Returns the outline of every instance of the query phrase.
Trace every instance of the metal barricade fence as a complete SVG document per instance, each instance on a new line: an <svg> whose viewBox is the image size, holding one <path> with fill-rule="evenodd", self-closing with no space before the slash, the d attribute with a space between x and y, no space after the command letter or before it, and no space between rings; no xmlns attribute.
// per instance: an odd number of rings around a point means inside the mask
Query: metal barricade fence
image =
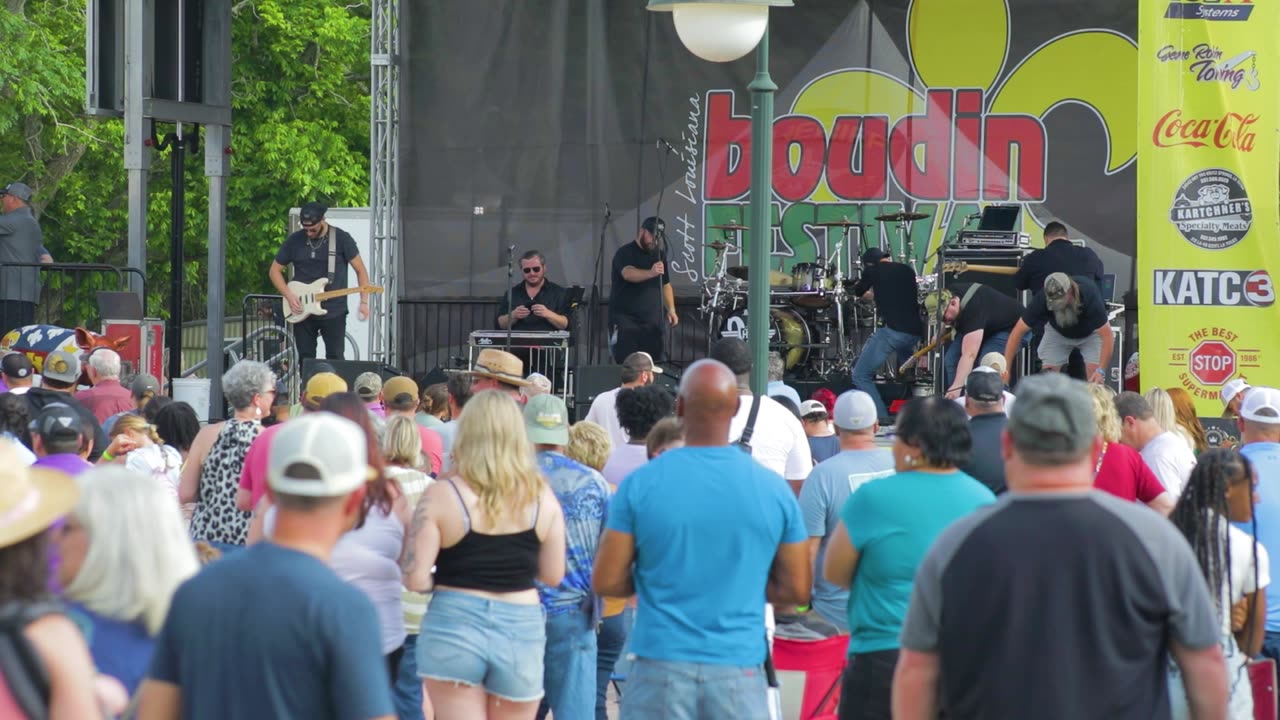
<svg viewBox="0 0 1280 720"><path fill-rule="evenodd" d="M474 330L495 329L499 301L492 298L453 297L424 299L401 299L398 304L398 367L413 377L418 379L434 368L458 369L467 367L469 334ZM611 364L606 327L608 308L602 301L597 307L592 319L587 302L577 308L570 327L576 341L570 351L570 368L591 364ZM676 305L681 324L669 330L666 344L668 364L682 367L707 354L706 321L698 312L699 298L677 298ZM594 360L590 345L593 336L596 341ZM598 332L589 332L593 322Z"/></svg>
<svg viewBox="0 0 1280 720"><path fill-rule="evenodd" d="M84 327L95 332L101 331L103 320L97 297L97 291L128 291L130 277L136 276L145 296L145 274L136 268L90 263L0 263L0 276L4 269L36 269L39 285L38 298L35 305L34 323L70 328Z"/></svg>

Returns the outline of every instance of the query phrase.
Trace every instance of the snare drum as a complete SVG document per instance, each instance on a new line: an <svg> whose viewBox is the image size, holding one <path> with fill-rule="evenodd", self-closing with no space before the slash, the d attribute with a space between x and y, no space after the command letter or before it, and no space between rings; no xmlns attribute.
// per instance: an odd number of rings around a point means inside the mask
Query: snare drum
<svg viewBox="0 0 1280 720"><path fill-rule="evenodd" d="M834 279L829 272L830 268L826 265L811 263L799 263L793 266L792 277L792 293L807 293L800 295L792 295L790 299L794 305L809 308L826 308L833 302L830 292L834 286Z"/></svg>

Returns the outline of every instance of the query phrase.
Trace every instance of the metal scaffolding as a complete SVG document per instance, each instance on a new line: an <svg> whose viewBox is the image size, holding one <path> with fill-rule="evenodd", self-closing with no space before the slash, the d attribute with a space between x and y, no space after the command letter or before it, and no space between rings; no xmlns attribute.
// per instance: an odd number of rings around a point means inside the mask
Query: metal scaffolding
<svg viewBox="0 0 1280 720"><path fill-rule="evenodd" d="M372 0L371 81L370 231L372 262L370 267L371 283L384 287L385 293L372 295L370 302L371 315L369 344L370 358L395 365L397 355L395 314L400 261L399 242L400 213L398 163L400 28L400 0Z"/></svg>

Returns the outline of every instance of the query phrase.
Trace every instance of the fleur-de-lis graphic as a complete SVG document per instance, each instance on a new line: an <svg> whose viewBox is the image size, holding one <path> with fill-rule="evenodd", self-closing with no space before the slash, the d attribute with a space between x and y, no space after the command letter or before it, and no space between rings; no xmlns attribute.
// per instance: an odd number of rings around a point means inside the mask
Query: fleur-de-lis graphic
<svg viewBox="0 0 1280 720"><path fill-rule="evenodd" d="M1057 35L1014 63L1009 61L1010 15L1006 0L913 0L908 11L908 64L914 86L881 69L849 69L816 78L796 96L789 116L821 124L830 143L822 177L808 199L820 203L887 201L902 194L921 202L1044 202L1048 169L1047 140L1041 120L1062 104L1077 104L1092 110L1105 134L1106 160L1099 174L1116 174L1136 158L1136 88L1137 50L1131 39L1110 30L1087 29ZM930 246L939 242L946 228L939 216L932 219ZM774 162L798 158L787 148ZM875 162L884 166L878 187ZM892 72L908 77L906 66Z"/></svg>

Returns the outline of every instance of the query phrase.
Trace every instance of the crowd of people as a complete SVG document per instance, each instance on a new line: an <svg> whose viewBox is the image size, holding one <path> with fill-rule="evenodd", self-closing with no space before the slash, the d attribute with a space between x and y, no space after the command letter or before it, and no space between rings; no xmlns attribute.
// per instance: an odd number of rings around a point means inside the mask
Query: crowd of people
<svg viewBox="0 0 1280 720"><path fill-rule="evenodd" d="M839 717L1252 718L1258 658L1280 659L1280 598L1269 598L1269 548L1280 544L1280 390L1232 381L1223 390L1223 405L1243 431L1241 448L1210 448L1188 397L1176 390L1120 393L1049 372L1006 387L1004 354L993 350L965 375L959 401L940 396L911 399L886 433L883 402L860 389L803 398L779 379L761 396L749 388L753 359L742 340L727 337L682 372L675 394L657 380L664 370L643 350L622 358L618 388L597 397L581 422L509 353L490 348L439 384L367 373L350 383L324 367L307 379L299 403L291 406L267 364L239 361L220 378L229 418L201 427L191 406L164 398L154 377L123 378L117 353L99 348L85 360L90 387L78 390L82 358L52 353L38 373L27 356L0 357L0 607L10 620L0 627L0 717L98 718L609 718L617 701L622 718L770 718L773 643L839 639L848 656L838 687Z"/></svg>

